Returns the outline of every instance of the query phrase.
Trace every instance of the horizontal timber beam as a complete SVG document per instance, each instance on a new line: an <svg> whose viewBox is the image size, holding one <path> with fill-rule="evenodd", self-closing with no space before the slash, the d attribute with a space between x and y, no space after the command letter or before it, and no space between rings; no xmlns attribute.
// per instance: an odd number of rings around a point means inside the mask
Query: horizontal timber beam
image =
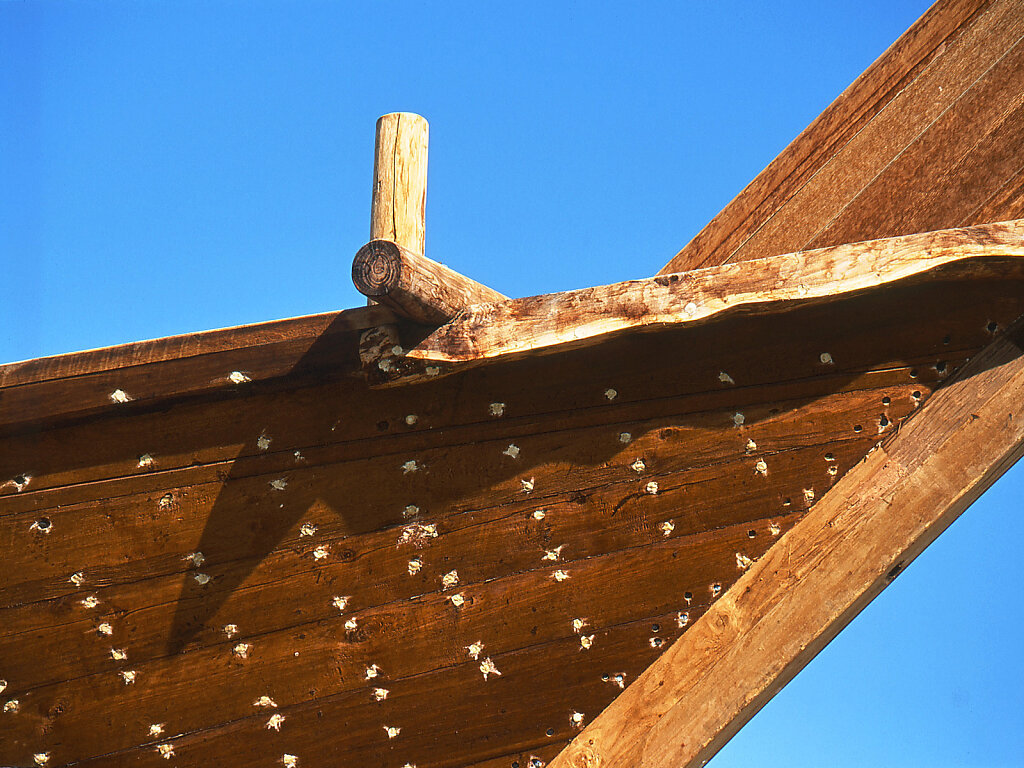
<svg viewBox="0 0 1024 768"><path fill-rule="evenodd" d="M1024 452L1024 420L1019 415L1024 396L1024 325L1020 321L977 356L888 440L845 475L664 654L550 763L550 768L591 768L598 766L661 768L702 766L800 670Z"/></svg>
<svg viewBox="0 0 1024 768"><path fill-rule="evenodd" d="M440 325L449 321L464 309L472 305L505 301L508 297L439 263L388 240L373 240L358 250L352 265L352 278L356 288L366 296L388 307L401 316L426 325Z"/></svg>
<svg viewBox="0 0 1024 768"><path fill-rule="evenodd" d="M651 330L707 320L721 313L738 310L760 314L783 311L799 304L830 299L916 277L944 268L940 279L976 279L990 277L1024 277L1024 220L850 244L615 284L470 307L408 351L407 357L438 363L464 363L533 352L554 352L596 343L615 335L640 329Z"/></svg>

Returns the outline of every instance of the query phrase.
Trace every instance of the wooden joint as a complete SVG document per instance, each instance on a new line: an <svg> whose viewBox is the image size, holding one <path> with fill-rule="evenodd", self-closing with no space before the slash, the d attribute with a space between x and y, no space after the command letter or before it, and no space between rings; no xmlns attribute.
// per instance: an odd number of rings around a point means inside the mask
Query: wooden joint
<svg viewBox="0 0 1024 768"><path fill-rule="evenodd" d="M401 316L425 325L438 326L448 322L467 306L504 301L506 296L422 255L412 252L389 240L372 240L358 250L352 265L352 278L356 288L366 296L390 308Z"/></svg>

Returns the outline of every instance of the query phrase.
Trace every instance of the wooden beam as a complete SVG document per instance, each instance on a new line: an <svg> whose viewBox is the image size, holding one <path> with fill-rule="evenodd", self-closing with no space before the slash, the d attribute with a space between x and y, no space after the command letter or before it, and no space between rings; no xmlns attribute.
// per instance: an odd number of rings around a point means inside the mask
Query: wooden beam
<svg viewBox="0 0 1024 768"><path fill-rule="evenodd" d="M373 187L371 209L370 238L389 240L418 253L425 253L425 202L427 175L428 137L428 123L421 115L399 112L384 115L377 120L376 130Z"/></svg>
<svg viewBox="0 0 1024 768"><path fill-rule="evenodd" d="M360 248L353 261L352 278L357 289L366 296L387 306L400 315L426 325L440 325L447 322L469 305L505 301L507 297L441 264L386 240L374 240Z"/></svg>
<svg viewBox="0 0 1024 768"><path fill-rule="evenodd" d="M1024 87L1024 3L1019 0L939 0L787 147L662 269L663 274L850 242L1024 217L1024 109L1020 106Z"/></svg>
<svg viewBox="0 0 1024 768"><path fill-rule="evenodd" d="M932 541L1019 458L1024 448L1024 419L1017 417L1024 398L1024 331L1020 322L976 357L897 432L838 481L794 528L760 559L680 639L599 716L551 763L549 768L701 766L913 560Z"/></svg>
<svg viewBox="0 0 1024 768"><path fill-rule="evenodd" d="M472 307L407 352L409 358L439 362L469 362L528 352L561 350L587 345L624 332L700 322L727 311L770 312L786 310L797 304L830 299L935 272L933 279L969 279L1021 276L1024 264L1024 220L852 244L671 275Z"/></svg>

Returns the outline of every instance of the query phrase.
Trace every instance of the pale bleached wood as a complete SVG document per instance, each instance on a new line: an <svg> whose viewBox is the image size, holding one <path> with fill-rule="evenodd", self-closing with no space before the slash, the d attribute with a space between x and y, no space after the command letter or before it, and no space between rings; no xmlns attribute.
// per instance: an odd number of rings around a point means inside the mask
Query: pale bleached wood
<svg viewBox="0 0 1024 768"><path fill-rule="evenodd" d="M505 301L506 296L418 253L414 253L389 240L374 240L362 247L356 254L352 268L352 278L357 289L369 298L387 306L402 316L424 324L437 325L447 322L464 309L473 304Z"/></svg>
<svg viewBox="0 0 1024 768"><path fill-rule="evenodd" d="M703 765L758 711L929 544L1019 458L1024 448L1024 420L1018 417L1024 397L1024 333L1021 322L975 358L894 435L849 472L811 508L810 512L756 563L682 637L597 718L550 764L550 768L593 768L597 766L661 768Z"/></svg>
<svg viewBox="0 0 1024 768"><path fill-rule="evenodd" d="M417 253L425 253L425 201L427 177L428 125L424 118L414 113L399 112L384 115L378 119L376 129L373 190L371 208L370 240L389 240Z"/></svg>
<svg viewBox="0 0 1024 768"><path fill-rule="evenodd" d="M410 358L441 362L468 362L539 351L551 352L588 345L625 332L701 322L726 311L769 312L785 310L797 304L829 299L932 273L935 279L965 279L989 277L1020 277L1024 271L1024 220L857 243L621 283L470 307L407 353Z"/></svg>

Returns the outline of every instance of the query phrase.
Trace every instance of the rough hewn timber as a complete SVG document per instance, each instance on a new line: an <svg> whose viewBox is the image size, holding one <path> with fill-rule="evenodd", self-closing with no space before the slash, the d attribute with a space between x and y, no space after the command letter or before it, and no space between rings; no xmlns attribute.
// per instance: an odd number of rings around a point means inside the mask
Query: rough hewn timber
<svg viewBox="0 0 1024 768"><path fill-rule="evenodd" d="M473 307L426 338L406 355L419 360L446 362L470 362L510 355L580 346L628 331L703 322L719 313L741 311L780 312L795 304L826 300L908 279L967 280L1019 275L1024 266L1024 220L843 245L695 271Z"/></svg>
<svg viewBox="0 0 1024 768"><path fill-rule="evenodd" d="M353 261L352 278L356 288L366 296L392 309L397 314L420 324L436 326L447 322L464 309L474 304L504 301L507 297L441 264L386 240L373 240L360 248Z"/></svg>
<svg viewBox="0 0 1024 768"><path fill-rule="evenodd" d="M376 129L373 186L371 204L370 240L389 240L417 253L425 253L425 206L427 179L428 138L429 130L427 120L415 113L391 113L378 118Z"/></svg>
<svg viewBox="0 0 1024 768"><path fill-rule="evenodd" d="M751 567L708 612L553 761L550 768L586 767L598 765L661 767L702 765L979 496L1024 453L1024 419L1019 417L1024 394L1024 325L1019 324L974 359L917 414L845 475L767 555Z"/></svg>

